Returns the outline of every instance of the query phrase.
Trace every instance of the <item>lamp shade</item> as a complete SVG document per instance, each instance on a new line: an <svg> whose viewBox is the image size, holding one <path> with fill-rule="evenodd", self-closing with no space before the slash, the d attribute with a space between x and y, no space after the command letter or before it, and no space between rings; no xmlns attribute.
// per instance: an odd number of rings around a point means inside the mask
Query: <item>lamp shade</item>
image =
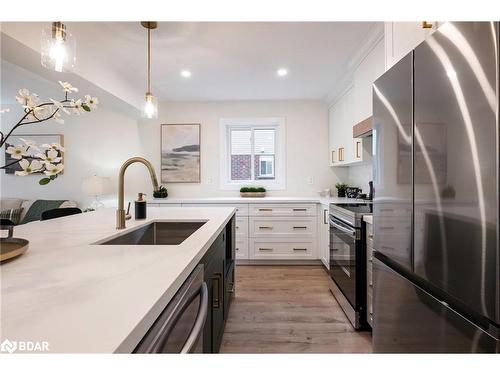
<svg viewBox="0 0 500 375"><path fill-rule="evenodd" d="M102 195L105 191L106 185L108 178L106 177L101 177L94 175L95 176L85 178L83 181L82 188L84 193L89 196L97 196Z"/></svg>

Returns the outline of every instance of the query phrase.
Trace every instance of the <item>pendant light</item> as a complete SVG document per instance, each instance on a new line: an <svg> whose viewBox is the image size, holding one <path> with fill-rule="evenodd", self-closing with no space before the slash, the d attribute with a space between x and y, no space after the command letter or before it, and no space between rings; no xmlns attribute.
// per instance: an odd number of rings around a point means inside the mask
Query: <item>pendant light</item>
<svg viewBox="0 0 500 375"><path fill-rule="evenodd" d="M47 68L59 72L70 72L74 67L76 59L76 44L75 39L72 34L67 31L66 25L61 22L54 22L49 26L42 28L41 50L41 65Z"/></svg>
<svg viewBox="0 0 500 375"><path fill-rule="evenodd" d="M154 119L158 117L158 111L157 98L152 94L151 85L151 30L157 28L157 22L141 22L142 26L147 29L148 36L147 59L147 91L145 95L145 102L143 107L142 116L149 119Z"/></svg>

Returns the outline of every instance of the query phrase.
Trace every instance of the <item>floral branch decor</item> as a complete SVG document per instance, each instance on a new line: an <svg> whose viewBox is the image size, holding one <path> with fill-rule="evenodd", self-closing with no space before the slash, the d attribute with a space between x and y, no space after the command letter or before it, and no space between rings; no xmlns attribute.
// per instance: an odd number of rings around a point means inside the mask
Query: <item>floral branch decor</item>
<svg viewBox="0 0 500 375"><path fill-rule="evenodd" d="M6 143L9 138L15 130L24 125L40 123L50 120L53 120L60 124L64 124L62 113L69 115L79 115L85 112L90 112L95 109L99 102L97 98L89 95L85 95L84 99L73 99L68 96L79 90L67 82L59 81L64 93L64 99L60 100L50 99L50 102L41 102L37 94L31 93L26 89L21 89L16 97L16 101L24 107L24 114L21 119L17 122L7 134L0 131L0 150ZM26 176L35 173L44 173L46 177L42 178L39 182L40 185L45 185L56 179L63 170L62 153L64 149L61 145L57 143L37 145L36 143L29 140L20 138L23 144L17 145L7 145L6 153L14 160L0 167L0 169L5 169L18 163L22 170L14 172L18 176ZM10 112L8 108L0 110L0 114Z"/></svg>

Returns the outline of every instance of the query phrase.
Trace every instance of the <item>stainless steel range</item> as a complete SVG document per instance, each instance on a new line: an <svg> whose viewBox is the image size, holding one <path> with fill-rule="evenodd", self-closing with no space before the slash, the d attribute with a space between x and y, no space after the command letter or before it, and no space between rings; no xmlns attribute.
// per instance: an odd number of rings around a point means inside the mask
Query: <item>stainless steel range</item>
<svg viewBox="0 0 500 375"><path fill-rule="evenodd" d="M363 233L362 218L364 214L372 214L372 203L347 203L345 204L330 204L330 272L332 281L330 289L355 329L362 329L367 326L366 319L366 263L365 248L363 242Z"/></svg>

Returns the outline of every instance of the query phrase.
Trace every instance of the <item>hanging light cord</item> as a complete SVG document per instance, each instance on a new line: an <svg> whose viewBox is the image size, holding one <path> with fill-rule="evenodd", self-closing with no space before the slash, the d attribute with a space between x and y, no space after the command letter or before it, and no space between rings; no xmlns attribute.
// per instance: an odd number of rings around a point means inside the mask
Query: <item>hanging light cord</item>
<svg viewBox="0 0 500 375"><path fill-rule="evenodd" d="M147 55L148 53L147 60L147 70L148 68L147 76L148 74L147 81L147 90L150 95L151 93L151 30L149 27L147 31L148 33L148 42Z"/></svg>

